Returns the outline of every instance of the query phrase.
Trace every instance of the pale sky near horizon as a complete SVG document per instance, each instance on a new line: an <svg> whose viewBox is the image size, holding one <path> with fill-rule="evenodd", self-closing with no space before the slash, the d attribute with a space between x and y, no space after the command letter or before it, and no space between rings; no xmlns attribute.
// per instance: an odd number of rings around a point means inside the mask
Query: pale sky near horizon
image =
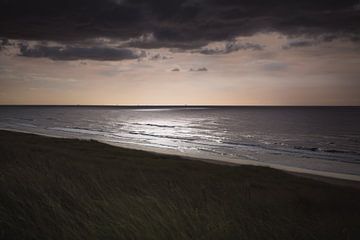
<svg viewBox="0 0 360 240"><path fill-rule="evenodd" d="M28 33L9 15L4 18L10 26L0 33L0 104L81 104L160 105L347 105L360 105L360 44L357 33L357 27L341 32L328 26L316 26L316 32L309 34L304 26L288 26L306 30L295 33L289 33L273 23L274 27L259 28L260 23L254 20L254 31L250 33L235 32L240 28L232 22L225 26L233 26L228 30L222 30L224 37L214 37L207 31L201 36L195 36L196 32L189 31L189 36L174 37L170 33L164 37L151 27L130 36L123 33L109 36L99 33L82 36L69 36L65 39L45 35L51 30L35 25L30 25L37 31ZM344 5L342 14L358 17L360 8L352 1L348 1L350 8ZM109 1L121 9L129 1ZM161 21L157 19L156 25L175 23L167 19ZM188 4L204 4L208 1L182 1ZM171 26L181 33L189 29L180 30L178 25ZM207 12L216 11L210 3ZM227 37L227 31L234 32L233 37ZM148 18L156 18L144 10ZM50 16L44 16L44 22ZM329 24L334 20L329 17Z"/></svg>

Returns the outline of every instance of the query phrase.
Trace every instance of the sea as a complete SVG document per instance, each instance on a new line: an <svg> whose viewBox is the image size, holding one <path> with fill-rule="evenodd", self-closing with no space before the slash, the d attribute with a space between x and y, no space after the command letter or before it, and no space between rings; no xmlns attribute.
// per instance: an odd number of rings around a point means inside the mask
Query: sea
<svg viewBox="0 0 360 240"><path fill-rule="evenodd" d="M272 167L285 170L355 180L360 180L360 107L271 107L249 106L235 107L195 106L52 106L0 106L0 128L4 129L58 137L85 139L92 139L119 146L214 160L220 163L243 164L248 164Z"/></svg>

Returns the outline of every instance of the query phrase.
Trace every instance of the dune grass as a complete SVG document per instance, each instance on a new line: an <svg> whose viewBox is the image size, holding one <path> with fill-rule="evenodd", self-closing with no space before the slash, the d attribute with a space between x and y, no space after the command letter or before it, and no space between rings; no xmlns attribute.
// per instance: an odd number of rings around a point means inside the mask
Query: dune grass
<svg viewBox="0 0 360 240"><path fill-rule="evenodd" d="M218 165L184 158L115 147L93 141L50 138L28 134L0 131L0 239L207 239L341 239L360 239L360 190L335 186L293 176L281 171L263 167Z"/></svg>

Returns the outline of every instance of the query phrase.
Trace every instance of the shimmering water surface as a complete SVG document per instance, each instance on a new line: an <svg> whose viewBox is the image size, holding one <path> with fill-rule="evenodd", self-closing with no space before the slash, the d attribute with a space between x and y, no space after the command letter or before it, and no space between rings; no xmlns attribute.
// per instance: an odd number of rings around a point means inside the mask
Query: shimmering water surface
<svg viewBox="0 0 360 240"><path fill-rule="evenodd" d="M355 175L360 176L360 108L352 107L132 107L44 107L2 106L0 110L0 128L17 130L62 137L90 138L115 144L158 150L187 155L237 162L247 160L264 165L278 165L312 170Z"/></svg>

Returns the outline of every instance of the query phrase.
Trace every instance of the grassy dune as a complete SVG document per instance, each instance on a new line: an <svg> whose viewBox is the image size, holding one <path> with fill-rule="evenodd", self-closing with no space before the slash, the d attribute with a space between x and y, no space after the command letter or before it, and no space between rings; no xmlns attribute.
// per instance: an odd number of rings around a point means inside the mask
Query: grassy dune
<svg viewBox="0 0 360 240"><path fill-rule="evenodd" d="M248 166L227 166L188 160L184 158L114 147L93 141L48 138L29 134L0 131L0 239L195 239L327 239L360 239L360 191L352 188L335 186L293 176L286 173L268 168Z"/></svg>

